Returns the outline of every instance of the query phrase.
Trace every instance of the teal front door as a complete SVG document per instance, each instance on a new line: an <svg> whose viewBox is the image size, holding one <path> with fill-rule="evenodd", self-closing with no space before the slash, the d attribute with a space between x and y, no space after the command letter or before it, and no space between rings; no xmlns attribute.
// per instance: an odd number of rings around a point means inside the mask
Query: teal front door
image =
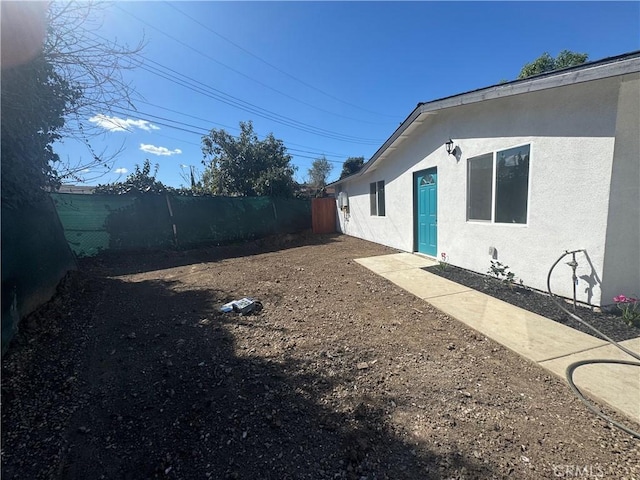
<svg viewBox="0 0 640 480"><path fill-rule="evenodd" d="M437 256L437 171L435 168L426 170L414 174L415 182L416 214L417 248L418 252L433 256Z"/></svg>

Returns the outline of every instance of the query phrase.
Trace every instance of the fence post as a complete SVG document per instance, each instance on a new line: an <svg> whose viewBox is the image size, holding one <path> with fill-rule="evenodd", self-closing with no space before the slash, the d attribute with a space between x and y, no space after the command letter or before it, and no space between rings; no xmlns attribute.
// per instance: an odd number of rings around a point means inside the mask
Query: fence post
<svg viewBox="0 0 640 480"><path fill-rule="evenodd" d="M174 237L175 247L177 248L179 247L177 234L177 230L171 205L169 197L169 195L166 195L166 200L171 220Z"/></svg>

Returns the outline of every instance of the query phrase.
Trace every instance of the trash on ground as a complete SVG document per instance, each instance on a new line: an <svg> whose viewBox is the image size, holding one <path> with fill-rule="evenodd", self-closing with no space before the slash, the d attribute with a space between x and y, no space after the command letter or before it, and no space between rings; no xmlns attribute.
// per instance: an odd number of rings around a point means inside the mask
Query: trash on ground
<svg viewBox="0 0 640 480"><path fill-rule="evenodd" d="M244 297L244 298L226 303L220 309L221 312L225 313L233 311L242 315L246 315L253 312L255 313L259 312L262 308L262 304L258 301L252 298L248 297Z"/></svg>

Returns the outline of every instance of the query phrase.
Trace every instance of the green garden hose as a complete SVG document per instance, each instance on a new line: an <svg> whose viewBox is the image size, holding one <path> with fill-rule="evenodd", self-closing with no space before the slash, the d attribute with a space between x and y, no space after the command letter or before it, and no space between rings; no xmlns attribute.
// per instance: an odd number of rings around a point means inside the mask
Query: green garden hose
<svg viewBox="0 0 640 480"><path fill-rule="evenodd" d="M639 361L639 362L634 361L607 359L595 359L578 361L569 365L566 370L566 378L573 392L591 411L611 425L629 434L640 440L640 433L631 429L624 425L612 419L600 410L589 401L585 397L575 384L573 380L573 372L580 366L591 364L611 364L630 365L640 367L640 354L632 351L621 345L585 321L565 308L561 303L557 301L551 290L550 280L552 272L559 262L567 255L579 252L584 252L584 250L576 250L572 251L565 251L552 266L547 277L547 288L551 299L561 310L593 331L599 336L622 351Z"/></svg>

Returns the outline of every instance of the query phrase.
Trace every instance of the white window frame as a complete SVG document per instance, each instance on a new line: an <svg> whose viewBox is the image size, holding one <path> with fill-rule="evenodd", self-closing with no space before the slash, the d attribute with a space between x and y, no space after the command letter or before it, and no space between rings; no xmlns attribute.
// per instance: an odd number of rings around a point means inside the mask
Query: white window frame
<svg viewBox="0 0 640 480"><path fill-rule="evenodd" d="M467 158L466 179L466 202L465 206L466 210L466 222L471 223L490 224L503 226L522 227L526 227L529 225L531 200L531 179L533 152L534 148L531 142L519 144L479 154ZM497 154L502 151L529 146L529 159L527 185L527 206L526 219L525 223L515 223L499 222L495 221L496 203L497 177ZM492 154L491 212L491 220L473 219L469 219L469 162L484 155Z"/></svg>
<svg viewBox="0 0 640 480"><path fill-rule="evenodd" d="M386 201L385 180L377 180L379 181L371 182L369 184L370 216L375 217L382 217L386 216ZM375 212L374 210L373 199L375 198ZM371 191L375 188L375 197L374 196L374 192ZM383 214L380 214L380 210L383 210ZM381 203L383 208L381 209L380 208ZM382 189L380 187L382 183ZM383 193L381 196L381 190Z"/></svg>

